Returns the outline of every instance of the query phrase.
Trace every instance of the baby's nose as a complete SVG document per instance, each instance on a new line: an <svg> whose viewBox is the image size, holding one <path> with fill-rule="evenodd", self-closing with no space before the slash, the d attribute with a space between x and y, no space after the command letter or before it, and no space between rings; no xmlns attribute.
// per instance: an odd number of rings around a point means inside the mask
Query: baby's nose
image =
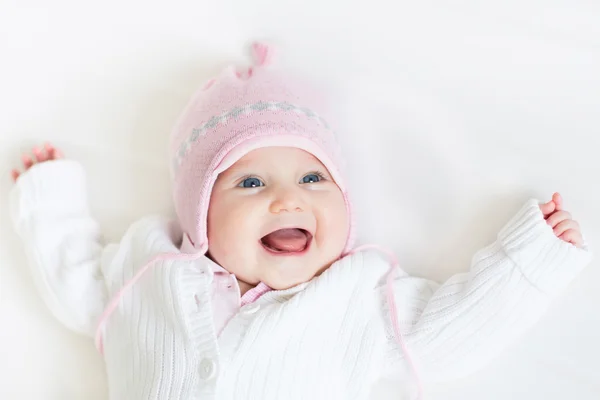
<svg viewBox="0 0 600 400"><path fill-rule="evenodd" d="M270 212L277 214L283 212L300 212L304 211L304 205L302 200L298 194L291 191L280 191L272 202L270 208Z"/></svg>

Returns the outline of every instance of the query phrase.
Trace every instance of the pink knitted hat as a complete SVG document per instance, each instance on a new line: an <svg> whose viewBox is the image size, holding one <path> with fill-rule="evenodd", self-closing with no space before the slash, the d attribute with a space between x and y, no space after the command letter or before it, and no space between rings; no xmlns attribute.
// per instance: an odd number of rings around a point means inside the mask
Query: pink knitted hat
<svg viewBox="0 0 600 400"><path fill-rule="evenodd" d="M341 172L342 160L340 149L332 130L319 112L323 112L322 97L308 89L308 85L280 74L268 66L273 50L263 44L254 44L252 48L256 65L241 72L232 67L227 68L215 78L210 80L194 95L178 120L172 132L170 149L175 207L184 235L181 251L189 253L204 253L208 250L207 217L212 188L219 174L224 171L246 154L254 149L271 146L295 147L309 152L323 163L343 193L350 222L350 227L344 252L348 252L353 242L351 209Z"/></svg>

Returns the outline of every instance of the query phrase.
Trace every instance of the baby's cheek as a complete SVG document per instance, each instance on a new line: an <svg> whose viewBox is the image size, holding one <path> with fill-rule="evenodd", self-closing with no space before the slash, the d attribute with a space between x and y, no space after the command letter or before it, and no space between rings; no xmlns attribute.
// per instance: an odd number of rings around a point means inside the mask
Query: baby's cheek
<svg viewBox="0 0 600 400"><path fill-rule="evenodd" d="M261 213L244 206L244 204L238 204L237 206L231 205L220 217L218 221L218 236L222 242L223 247L227 248L228 252L233 252L238 253L249 246L250 243L256 243L258 239L257 234L260 224Z"/></svg>
<svg viewBox="0 0 600 400"><path fill-rule="evenodd" d="M339 202L338 199L333 199L327 206L322 208L321 225L324 231L324 237L327 241L329 245L337 247L343 247L345 243L348 230L348 225L349 223L345 204L341 198Z"/></svg>

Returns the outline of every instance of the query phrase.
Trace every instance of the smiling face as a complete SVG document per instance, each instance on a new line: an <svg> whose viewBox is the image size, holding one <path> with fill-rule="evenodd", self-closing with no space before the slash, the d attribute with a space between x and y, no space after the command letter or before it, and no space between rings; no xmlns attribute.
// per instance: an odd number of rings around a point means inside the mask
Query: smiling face
<svg viewBox="0 0 600 400"><path fill-rule="evenodd" d="M285 289L307 281L319 274L340 257L345 245L349 229L349 223L344 196L323 164L312 155L300 149L289 147L264 147L250 152L221 174L213 187L208 214L208 252L212 259L243 282L253 286L262 282L275 289Z"/></svg>

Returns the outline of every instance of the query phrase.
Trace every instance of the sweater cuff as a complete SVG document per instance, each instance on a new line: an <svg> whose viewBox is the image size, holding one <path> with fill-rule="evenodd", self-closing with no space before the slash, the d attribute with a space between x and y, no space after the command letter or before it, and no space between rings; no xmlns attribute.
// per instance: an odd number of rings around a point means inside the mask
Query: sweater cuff
<svg viewBox="0 0 600 400"><path fill-rule="evenodd" d="M84 170L78 162L71 160L55 160L36 164L20 176L10 194L11 213L15 224L28 219L32 216L43 214L62 216L88 214L89 210L86 189L86 179Z"/></svg>
<svg viewBox="0 0 600 400"><path fill-rule="evenodd" d="M556 295L566 288L569 284L591 261L592 255L587 245L579 248L556 237L551 227L547 224L541 211L537 200L533 199L528 201L506 226L499 233L498 240L507 255L521 271L524 276L533 286L550 295Z"/></svg>

